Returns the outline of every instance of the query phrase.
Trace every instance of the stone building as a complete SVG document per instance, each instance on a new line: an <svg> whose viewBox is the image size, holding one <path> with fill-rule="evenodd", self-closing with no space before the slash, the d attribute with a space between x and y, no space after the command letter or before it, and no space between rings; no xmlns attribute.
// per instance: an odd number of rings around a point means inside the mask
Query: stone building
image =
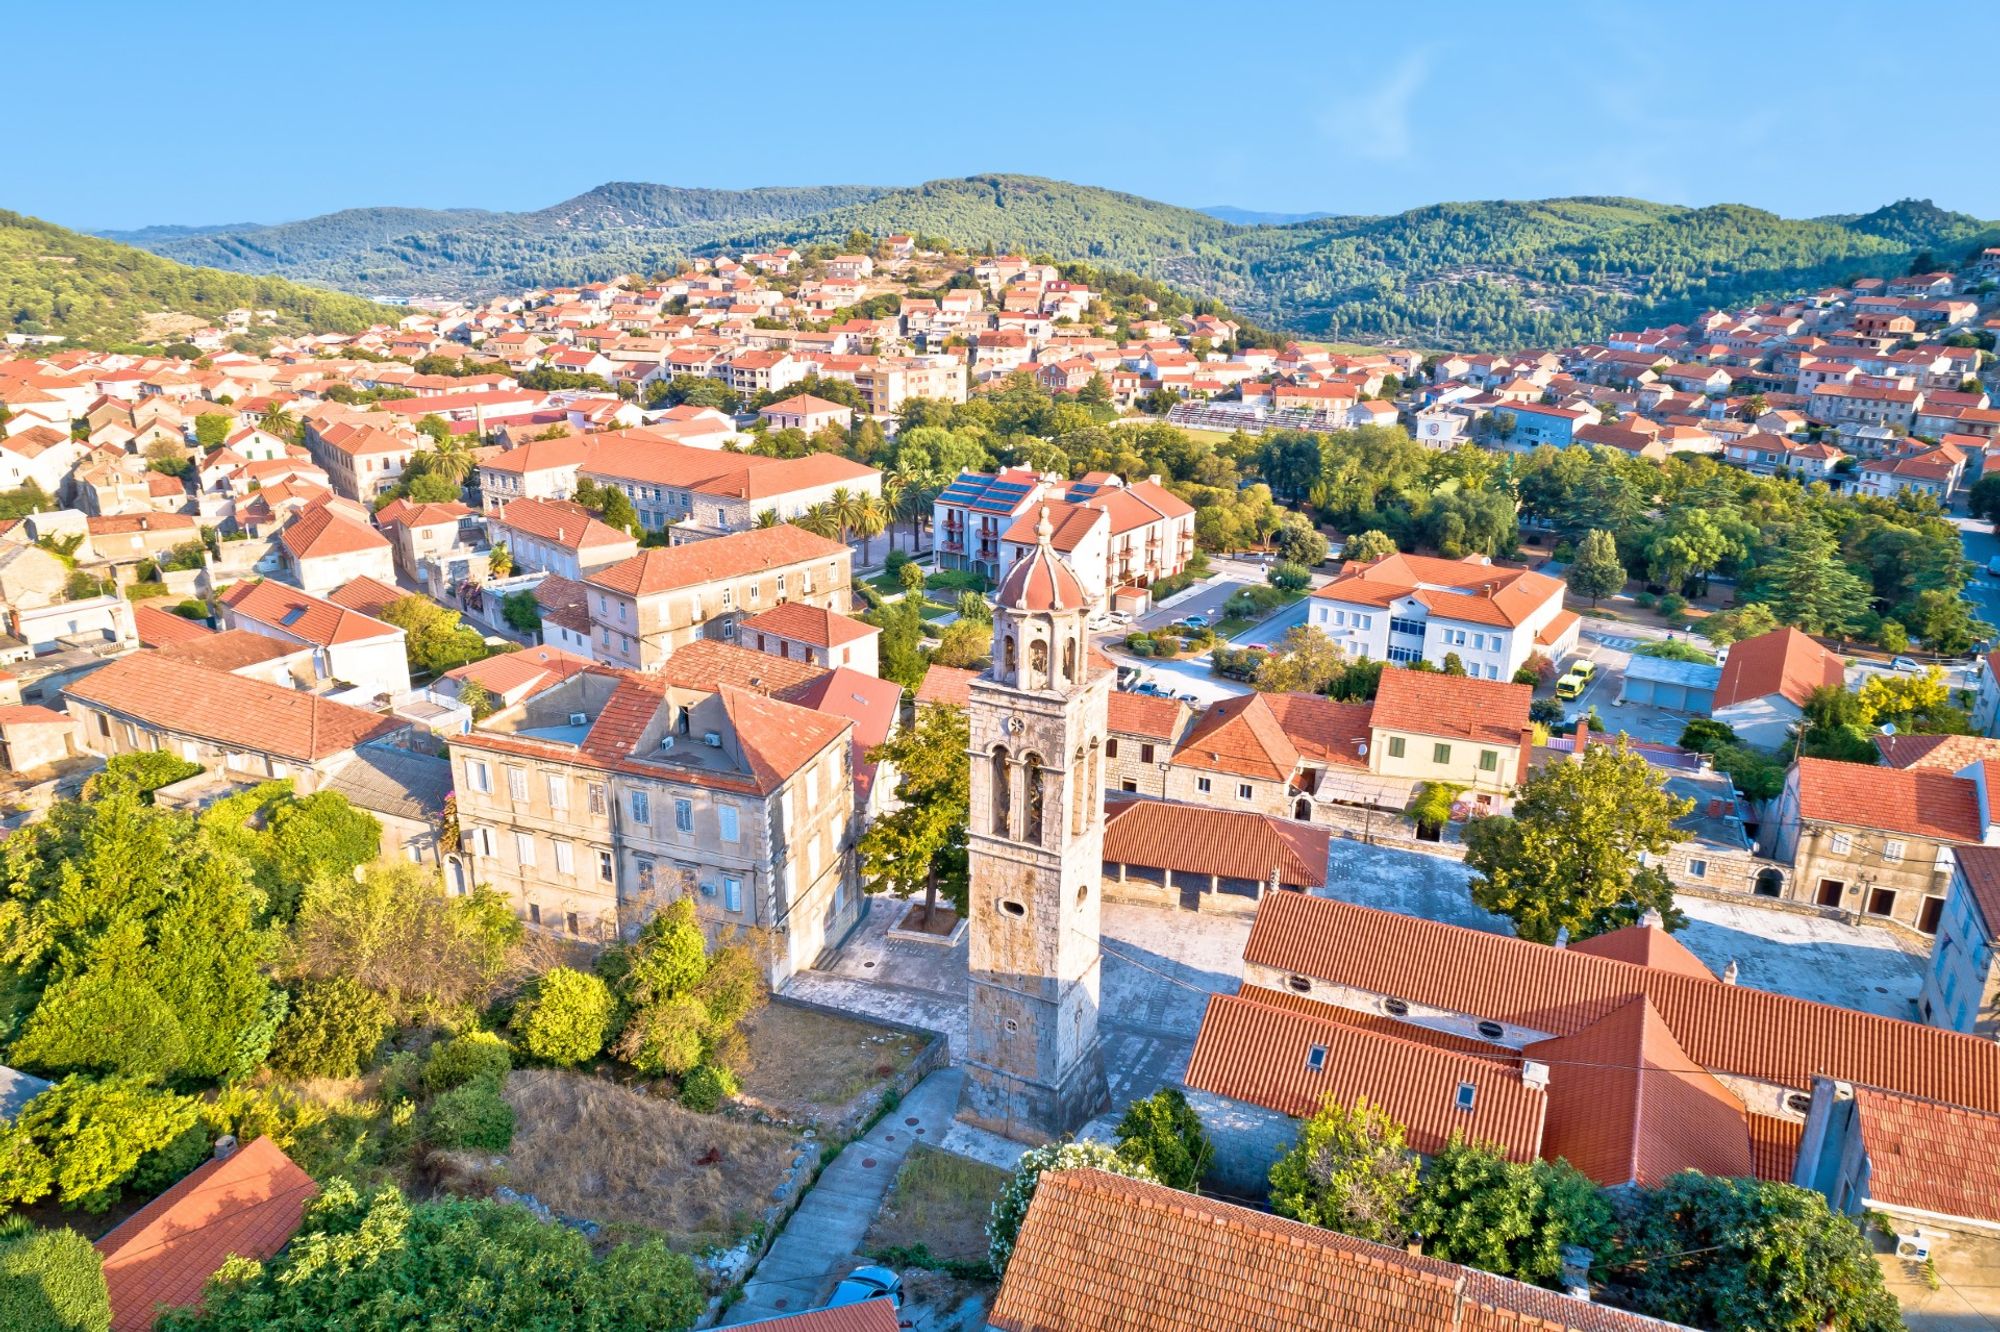
<svg viewBox="0 0 2000 1332"><path fill-rule="evenodd" d="M997 595L992 668L970 684L970 1006L966 1081L959 1115L975 1125L1036 1144L1063 1136L1109 1105L1098 1032L1104 759L1110 672L1093 672L1088 654L1087 601L1080 581L1050 545L1051 525L1044 519L1037 550L1012 569Z"/></svg>

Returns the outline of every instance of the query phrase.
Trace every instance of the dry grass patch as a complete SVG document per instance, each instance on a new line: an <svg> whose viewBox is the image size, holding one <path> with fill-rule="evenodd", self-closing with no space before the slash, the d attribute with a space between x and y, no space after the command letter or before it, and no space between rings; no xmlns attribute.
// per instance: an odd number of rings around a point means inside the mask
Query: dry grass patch
<svg viewBox="0 0 2000 1332"><path fill-rule="evenodd" d="M774 1001L744 1021L741 1030L747 1042L749 1068L739 1076L742 1096L781 1119L798 1120L840 1120L853 1103L906 1068L926 1044L924 1037Z"/></svg>
<svg viewBox="0 0 2000 1332"><path fill-rule="evenodd" d="M796 1152L796 1140L788 1132L691 1112L673 1103L586 1074L527 1069L509 1074L504 1093L517 1112L517 1130L507 1157L507 1182L565 1215L611 1224L637 1225L661 1233L679 1248L732 1243L756 1224L788 1170Z"/></svg>
<svg viewBox="0 0 2000 1332"><path fill-rule="evenodd" d="M911 1148L864 1242L864 1252L911 1254L921 1247L939 1264L955 1266L985 1262L989 1250L985 1229L991 1205L1010 1176L1004 1170L919 1143Z"/></svg>

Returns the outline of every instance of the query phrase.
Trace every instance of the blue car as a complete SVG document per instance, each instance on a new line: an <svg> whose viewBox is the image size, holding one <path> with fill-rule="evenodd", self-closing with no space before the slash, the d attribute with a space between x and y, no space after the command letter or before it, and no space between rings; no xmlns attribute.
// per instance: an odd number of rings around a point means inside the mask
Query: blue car
<svg viewBox="0 0 2000 1332"><path fill-rule="evenodd" d="M900 1310L904 1303L904 1289L900 1276L892 1270L879 1266L867 1265L855 1269L839 1283L825 1307L833 1308L859 1304L872 1299L888 1299L895 1310Z"/></svg>

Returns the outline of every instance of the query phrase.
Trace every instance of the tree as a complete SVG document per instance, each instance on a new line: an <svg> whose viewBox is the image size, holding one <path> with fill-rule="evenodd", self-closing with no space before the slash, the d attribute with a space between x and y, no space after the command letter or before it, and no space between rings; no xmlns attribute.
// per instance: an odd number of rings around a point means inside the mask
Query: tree
<svg viewBox="0 0 2000 1332"><path fill-rule="evenodd" d="M1418 1156L1406 1146L1404 1127L1363 1098L1346 1108L1329 1096L1321 1108L1301 1125L1295 1146L1270 1168L1271 1206L1278 1215L1379 1243L1400 1244L1409 1232L1408 1211L1418 1184Z"/></svg>
<svg viewBox="0 0 2000 1332"><path fill-rule="evenodd" d="M1512 1162L1493 1147L1454 1134L1444 1149L1426 1162L1411 1213L1411 1227L1423 1236L1426 1255L1534 1284L1558 1288L1563 1269L1561 1248L1574 1244L1591 1250L1598 1266L1608 1265L1615 1239L1615 1221L1609 1201L1596 1184L1565 1161Z"/></svg>
<svg viewBox="0 0 2000 1332"><path fill-rule="evenodd" d="M913 723L869 751L869 761L887 765L896 773L898 808L872 822L859 843L860 870L867 890L907 898L923 887L927 922L933 915L941 889L961 917L966 911L966 839L969 805L969 729L966 714L959 708L927 705L919 708Z"/></svg>
<svg viewBox="0 0 2000 1332"><path fill-rule="evenodd" d="M1970 652L1974 644L1992 631L1992 627L1976 619L1970 602L1955 589L1931 588L1919 592L1909 619L1909 627L1914 630L1929 651L1945 655L1960 655ZM1885 639L1894 621L1885 621L1877 637L1886 650L1896 651Z"/></svg>
<svg viewBox="0 0 2000 1332"><path fill-rule="evenodd" d="M1277 542L1279 555L1285 560L1308 569L1318 565L1327 558L1328 541L1303 514L1293 514L1287 516L1280 528Z"/></svg>
<svg viewBox="0 0 2000 1332"><path fill-rule="evenodd" d="M272 1044L270 1064L278 1073L297 1078L352 1078L371 1060L390 1027L389 1004L380 996L344 975L302 983Z"/></svg>
<svg viewBox="0 0 2000 1332"><path fill-rule="evenodd" d="M467 678L460 682L456 700L468 709L474 722L481 721L492 715L499 705L499 701L492 691L478 680Z"/></svg>
<svg viewBox="0 0 2000 1332"><path fill-rule="evenodd" d="M538 979L529 995L515 1010L511 1027L525 1049L536 1058L563 1066L575 1066L598 1057L615 1027L615 1001L608 985L597 976L566 967L555 967Z"/></svg>
<svg viewBox="0 0 2000 1332"><path fill-rule="evenodd" d="M64 1206L100 1213L116 1202L123 1184L134 1175L146 1154L158 1150L195 1125L199 1117L197 1101L123 1076L94 1079L74 1074L33 1098L10 1126L0 1130L0 1206L22 1206L52 1196Z"/></svg>
<svg viewBox="0 0 2000 1332"><path fill-rule="evenodd" d="M483 637L477 630L463 624L459 614L420 594L413 594L396 599L383 609L381 619L406 631L406 654L412 667L418 670L438 674L480 658L487 654Z"/></svg>
<svg viewBox="0 0 2000 1332"><path fill-rule="evenodd" d="M1270 585L1286 592L1301 592L1310 585L1311 573L1306 567L1281 558L1272 564L1267 573L1267 580Z"/></svg>
<svg viewBox="0 0 2000 1332"><path fill-rule="evenodd" d="M89 1241L72 1229L34 1229L22 1227L0 1242L0 1326L19 1332L109 1332L111 1311L100 1255Z"/></svg>
<svg viewBox="0 0 2000 1332"><path fill-rule="evenodd" d="M1699 623L1700 632L1719 647L1761 636L1777 628L1779 622L1767 604L1753 601L1710 615Z"/></svg>
<svg viewBox="0 0 2000 1332"><path fill-rule="evenodd" d="M1968 511L1972 516L1992 521L2000 518L2000 472L1987 472L1974 482L1968 493Z"/></svg>
<svg viewBox="0 0 2000 1332"><path fill-rule="evenodd" d="M1589 598L1594 608L1602 597L1613 595L1623 589L1628 574L1619 558L1615 539L1609 531L1594 529L1585 534L1577 553L1577 557L1566 572L1566 579L1572 592Z"/></svg>
<svg viewBox="0 0 2000 1332"><path fill-rule="evenodd" d="M1126 1161L1144 1168L1159 1182L1183 1191L1196 1190L1214 1153L1199 1117L1178 1088L1167 1087L1129 1105L1115 1131L1119 1144L1118 1155Z"/></svg>
<svg viewBox="0 0 2000 1332"><path fill-rule="evenodd" d="M488 570L492 577L504 579L512 573L515 567L512 555L505 543L495 541L489 551Z"/></svg>
<svg viewBox="0 0 2000 1332"><path fill-rule="evenodd" d="M989 661L992 636L990 623L975 619L963 618L945 627L940 633L938 646L931 652L931 660L937 664L960 669L983 669ZM973 592L964 595L978 597Z"/></svg>
<svg viewBox="0 0 2000 1332"><path fill-rule="evenodd" d="M867 566L873 538L881 534L887 527L892 516L891 511L880 497L871 495L860 496L853 510L853 531L862 538L862 564Z"/></svg>
<svg viewBox="0 0 2000 1332"><path fill-rule="evenodd" d="M1154 1178L1144 1165L1128 1160L1106 1144L1090 1140L1061 1143L1050 1143L1023 1153L1012 1174L991 1207L987 1229L990 1264L995 1274L1003 1277L1042 1175L1050 1170L1095 1169L1149 1182Z"/></svg>
<svg viewBox="0 0 2000 1332"><path fill-rule="evenodd" d="M1828 1327L1850 1332L1893 1332L1903 1326L1897 1302L1884 1287L1882 1271L1856 1223L1832 1211L1822 1194L1792 1185L1751 1179L1713 1178L1689 1171L1675 1175L1661 1187L1641 1195L1640 1213L1632 1235L1634 1258L1627 1266L1639 1311L1670 1322L1728 1332L1817 1332Z"/></svg>
<svg viewBox="0 0 2000 1332"><path fill-rule="evenodd" d="M501 601L502 619L510 627L525 635L539 635L542 624L540 607L533 590L522 589L506 594Z"/></svg>
<svg viewBox="0 0 2000 1332"><path fill-rule="evenodd" d="M1370 529L1360 533L1346 542L1343 553L1344 560L1350 565L1371 563L1376 560L1398 552L1397 544L1388 534L1377 529Z"/></svg>
<svg viewBox="0 0 2000 1332"><path fill-rule="evenodd" d="M1344 670L1345 654L1329 635L1317 627L1302 624L1289 629L1277 645L1277 651L1265 657L1256 672L1255 685L1260 692L1326 692Z"/></svg>
<svg viewBox="0 0 2000 1332"><path fill-rule="evenodd" d="M212 451L221 447L232 432L232 420L228 415L213 413L201 413L195 419L195 435L197 444L204 450Z"/></svg>
<svg viewBox="0 0 2000 1332"><path fill-rule="evenodd" d="M361 880L329 879L307 886L292 930L287 960L290 971L304 978L349 977L386 999L397 1022L455 1015L482 998L499 975L509 947L523 936L523 928L503 898L484 887L464 896L448 897L441 890L435 870L403 862L373 866Z"/></svg>
<svg viewBox="0 0 2000 1332"><path fill-rule="evenodd" d="M1269 485L1273 493L1296 502L1304 500L1322 476L1322 454L1319 439L1311 433L1294 430L1278 430L1265 435L1255 457L1258 473Z"/></svg>
<svg viewBox="0 0 2000 1332"><path fill-rule="evenodd" d="M579 1332L684 1332L704 1310L706 1297L691 1260L656 1239L622 1245L594 1260L590 1240L571 1227L549 1224L524 1207L483 1200L408 1201L392 1186L365 1196L346 1178L334 1177L308 1206L303 1228L281 1255L264 1264L231 1258L199 1310L174 1310L162 1316L158 1332L272 1332L313 1329L341 1332L406 1325L414 1315L432 1332L488 1332L501 1327Z"/></svg>
<svg viewBox="0 0 2000 1332"><path fill-rule="evenodd" d="M1476 820L1467 830L1467 865L1478 874L1470 887L1475 903L1511 919L1521 937L1551 944L1564 929L1576 940L1634 923L1648 910L1658 910L1671 926L1679 919L1665 872L1641 858L1662 858L1678 837L1673 824L1691 810L1694 802L1668 795L1664 779L1621 738L1616 745L1588 745L1580 759L1543 765L1521 787L1511 815Z"/></svg>
<svg viewBox="0 0 2000 1332"><path fill-rule="evenodd" d="M609 526L636 537L642 533L637 511L623 491L606 484L599 492L600 502L599 517Z"/></svg>
<svg viewBox="0 0 2000 1332"><path fill-rule="evenodd" d="M1407 817L1421 829L1438 830L1451 820L1454 805L1464 787L1447 782L1431 781L1420 784L1406 813Z"/></svg>
<svg viewBox="0 0 2000 1332"><path fill-rule="evenodd" d="M629 948L609 954L606 962L616 992L630 1016L613 1051L641 1074L682 1076L703 1063L726 1066L741 1061L739 1022L766 1001L762 970L748 943L724 942L708 950L691 901L680 897L656 913Z"/></svg>
<svg viewBox="0 0 2000 1332"><path fill-rule="evenodd" d="M1841 559L1837 544L1817 523L1796 524L1784 534L1771 561L1758 572L1758 599L1767 602L1778 620L1809 634L1845 633L1867 612L1868 585Z"/></svg>
<svg viewBox="0 0 2000 1332"><path fill-rule="evenodd" d="M1858 693L1862 724L1879 727L1888 722L1902 731L1926 734L1972 734L1969 715L1951 703L1951 690L1940 667L1930 666L1920 674L1881 672L1870 673Z"/></svg>

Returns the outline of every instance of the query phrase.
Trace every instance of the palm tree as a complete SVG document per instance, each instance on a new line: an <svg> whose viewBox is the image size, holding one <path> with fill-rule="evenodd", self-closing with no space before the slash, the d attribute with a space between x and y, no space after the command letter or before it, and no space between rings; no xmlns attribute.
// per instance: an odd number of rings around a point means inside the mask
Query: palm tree
<svg viewBox="0 0 2000 1332"><path fill-rule="evenodd" d="M905 485L901 472L892 472L883 476L881 480L881 501L888 513L891 526L896 518L902 516L902 496ZM893 529L891 535L891 544L893 549Z"/></svg>
<svg viewBox="0 0 2000 1332"><path fill-rule="evenodd" d="M282 405L273 405L260 417L260 427L269 433L294 442L300 427L297 419Z"/></svg>
<svg viewBox="0 0 2000 1332"><path fill-rule="evenodd" d="M777 526L780 521L776 510L768 508L757 513L755 521L755 526L760 529L767 529Z"/></svg>
<svg viewBox="0 0 2000 1332"><path fill-rule="evenodd" d="M848 541L857 522L861 497L843 486L834 489L827 504L839 534L838 539Z"/></svg>
<svg viewBox="0 0 2000 1332"><path fill-rule="evenodd" d="M867 566L873 537L882 533L891 519L891 511L878 496L866 495L860 497L855 507L854 529L863 539L862 564Z"/></svg>
<svg viewBox="0 0 2000 1332"><path fill-rule="evenodd" d="M468 475L477 463L463 436L447 435L435 440L431 448L427 470L463 486Z"/></svg>
<svg viewBox="0 0 2000 1332"><path fill-rule="evenodd" d="M833 516L830 503L824 502L812 506L794 519L792 524L802 529L830 540L837 539L839 528L838 520Z"/></svg>

